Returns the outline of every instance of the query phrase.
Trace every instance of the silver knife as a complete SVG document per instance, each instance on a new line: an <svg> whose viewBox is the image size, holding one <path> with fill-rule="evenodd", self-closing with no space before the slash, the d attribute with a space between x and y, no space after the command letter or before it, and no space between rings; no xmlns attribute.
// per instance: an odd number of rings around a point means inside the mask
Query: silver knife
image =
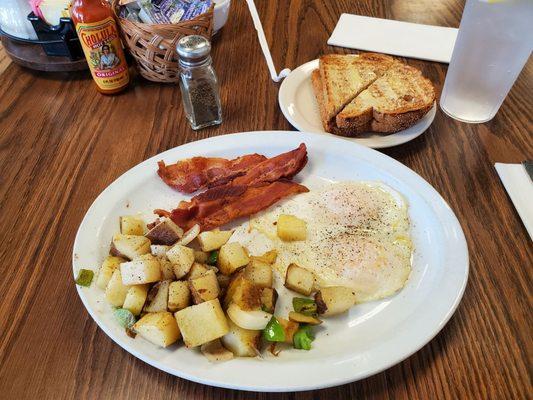
<svg viewBox="0 0 533 400"><path fill-rule="evenodd" d="M526 160L521 163L524 168L532 181L533 183L533 161L531 160Z"/></svg>

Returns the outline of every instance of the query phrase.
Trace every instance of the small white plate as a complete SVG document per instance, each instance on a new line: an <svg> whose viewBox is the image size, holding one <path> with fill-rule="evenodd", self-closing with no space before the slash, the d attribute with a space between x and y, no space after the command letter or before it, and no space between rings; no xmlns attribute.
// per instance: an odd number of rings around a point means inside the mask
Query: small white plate
<svg viewBox="0 0 533 400"><path fill-rule="evenodd" d="M156 174L157 161L163 160L168 164L194 156L213 156L230 158L255 152L271 156L293 149L303 142L308 146L309 163L296 178L307 185L318 179L331 181L354 180L381 181L402 194L408 203L414 249L411 275L406 285L398 294L382 300L357 305L343 315L326 319L318 332L311 351L285 350L276 358L266 352L263 358L238 358L222 363L210 363L196 350L188 350L181 344L164 349L151 344L138 335L135 339L129 337L114 319L112 308L104 301L104 293L94 284L87 288L77 287L79 295L90 315L107 335L128 352L155 367L174 375L200 383L227 388L258 391L294 391L309 390L339 385L367 377L400 362L421 348L443 328L460 302L468 277L468 251L463 232L455 216L447 204L431 186L413 171L388 156L363 146L334 137L308 133L297 134L293 132L271 131L220 136L186 144L156 155L127 171L101 193L88 210L78 230L73 249L73 269L75 277L81 267L97 270L108 253L112 236L119 231L119 216L140 213L147 220L155 218L151 211L157 208L171 209L186 198L164 184Z"/></svg>
<svg viewBox="0 0 533 400"><path fill-rule="evenodd" d="M304 132L314 132L328 135L332 135L324 130L321 121L317 102L313 90L311 79L311 75L312 71L318 68L319 63L318 58L302 65L291 72L283 81L280 88L278 97L279 105L286 119L297 129ZM338 137L355 142L368 147L375 148L383 148L395 146L405 143L414 139L419 136L430 126L434 119L436 112L436 103L430 110L419 122L409 128L393 134L386 135L382 134L370 133L362 134L356 138Z"/></svg>

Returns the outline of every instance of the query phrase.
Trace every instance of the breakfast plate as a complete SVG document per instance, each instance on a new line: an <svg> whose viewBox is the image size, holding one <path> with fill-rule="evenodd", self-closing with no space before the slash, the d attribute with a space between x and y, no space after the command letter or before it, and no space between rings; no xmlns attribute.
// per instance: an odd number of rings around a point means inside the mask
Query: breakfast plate
<svg viewBox="0 0 533 400"><path fill-rule="evenodd" d="M325 131L322 125L317 102L313 90L311 79L311 75L312 71L318 68L319 62L317 58L300 66L291 72L283 81L280 88L278 97L279 105L286 119L298 130L304 132L314 132L326 135L333 136L332 134ZM433 122L436 112L436 103L422 119L412 126L406 129L396 133L386 135L382 134L370 133L362 134L358 138L339 137L372 148L385 148L399 145L410 141L416 138L426 131Z"/></svg>
<svg viewBox="0 0 533 400"><path fill-rule="evenodd" d="M338 385L365 378L386 369L410 356L431 340L447 323L461 300L468 279L468 249L461 226L449 206L431 186L413 171L389 157L366 147L330 136L308 133L297 135L293 132L269 131L244 133L221 136L190 143L171 149L142 162L125 173L103 191L89 208L77 232L73 250L73 272L76 277L80 269L97 269L108 253L110 240L118 230L119 216L138 213L145 218L153 217L152 210L159 208L170 209L186 198L164 184L156 174L158 160L170 163L195 156L235 158L244 154L258 153L270 156L295 148L303 141L307 146L309 162L295 180L312 188L318 182L355 181L381 182L401 194L407 203L414 249L412 256L411 274L403 290L385 299L355 305L345 314L327 319L320 327L310 351L284 350L277 356L266 354L262 357L240 358L213 364L196 351L187 350L183 345L173 345L167 348L156 347L141 337L130 338L114 320L112 307L105 303L103 292L93 284L89 287L77 286L78 293L89 314L110 338L131 354L157 368L179 377L208 385L234 389L271 392L310 390Z"/></svg>

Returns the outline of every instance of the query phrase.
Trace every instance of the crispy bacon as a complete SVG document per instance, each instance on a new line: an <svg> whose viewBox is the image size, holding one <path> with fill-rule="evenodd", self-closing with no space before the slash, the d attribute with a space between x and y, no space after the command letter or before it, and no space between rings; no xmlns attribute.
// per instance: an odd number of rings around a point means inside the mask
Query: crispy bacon
<svg viewBox="0 0 533 400"><path fill-rule="evenodd" d="M224 184L241 175L245 174L249 169L265 160L265 156L257 154L250 154L231 160L220 158L216 158L196 157L180 161L174 164L167 165L162 161L158 161L158 174L166 184L184 193L192 193L200 189Z"/></svg>
<svg viewBox="0 0 533 400"><path fill-rule="evenodd" d="M250 186L265 182L272 182L282 178L290 179L303 169L307 162L307 147L302 143L299 147L293 150L268 159L261 155L255 154L243 156L233 160L227 160L219 158L209 158L197 157L181 161L175 164L166 166L163 160L159 162L158 174L166 184L182 192L189 193L208 187L210 188L223 185L229 182L236 186L246 185Z"/></svg>
<svg viewBox="0 0 533 400"><path fill-rule="evenodd" d="M288 196L309 191L305 186L286 180L279 180L271 183L263 183L253 186L234 185L232 184L212 189L195 197L189 202L182 201L177 208L170 212L162 210L154 210L157 215L170 217L178 226L187 229L198 223L203 231L213 229L238 218L254 214L266 208Z"/></svg>
<svg viewBox="0 0 533 400"><path fill-rule="evenodd" d="M305 143L301 143L298 148L271 158L267 159L252 167L243 175L236 177L232 182L233 185L255 185L264 182L273 182L282 178L290 179L303 169L307 162L307 151Z"/></svg>
<svg viewBox="0 0 533 400"><path fill-rule="evenodd" d="M257 154L246 156L233 160L194 158L177 163L166 167L163 162L159 163L159 174L166 183L182 191L190 192L206 186L211 187L204 192L195 196L189 201L183 201L171 212L163 210L154 210L157 215L170 217L177 225L187 230L197 223L204 230L208 230L225 224L240 217L251 215L268 207L286 196L308 191L305 187L287 180L299 173L307 162L307 147L302 143L299 147L293 150L268 159L264 158L258 161ZM222 170L225 162L233 168L226 171ZM207 168L204 172L200 168Z"/></svg>

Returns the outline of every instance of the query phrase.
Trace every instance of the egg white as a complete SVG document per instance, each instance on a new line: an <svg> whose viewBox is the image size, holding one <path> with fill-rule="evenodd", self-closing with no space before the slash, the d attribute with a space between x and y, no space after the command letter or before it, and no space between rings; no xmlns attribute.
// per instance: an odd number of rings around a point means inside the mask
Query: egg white
<svg viewBox="0 0 533 400"><path fill-rule="evenodd" d="M259 255L273 249L279 253L274 267L283 275L288 265L293 262L315 273L319 286L343 285L353 288L356 293L358 302L377 300L391 295L403 288L410 274L412 246L407 204L403 196L388 186L378 182L342 182L325 185L321 189L298 195L286 202L257 214L248 223L237 228L230 241L237 241L247 248L251 255ZM307 222L307 237L306 241L284 242L277 237L276 223L280 214L291 214Z"/></svg>

